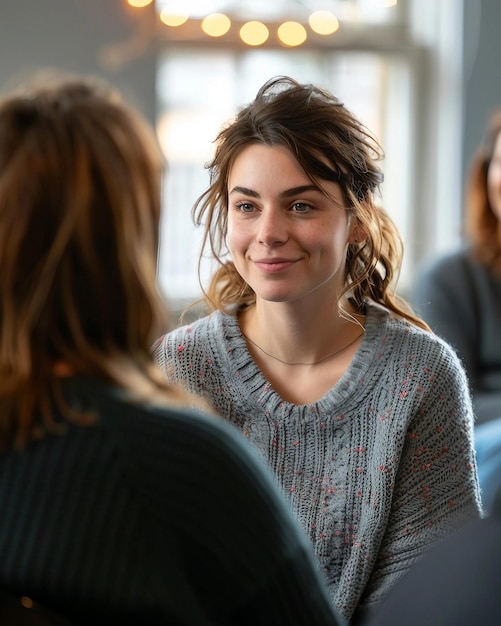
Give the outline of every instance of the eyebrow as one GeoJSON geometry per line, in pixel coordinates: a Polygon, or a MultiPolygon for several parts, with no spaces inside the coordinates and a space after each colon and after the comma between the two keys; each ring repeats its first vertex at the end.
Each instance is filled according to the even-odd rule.
{"type": "MultiPolygon", "coordinates": [[[[282,191],[279,195],[280,198],[287,198],[292,197],[305,192],[310,191],[321,192],[317,186],[313,185],[302,185],[293,188],[282,191]]],[[[245,187],[239,186],[235,186],[230,192],[230,194],[235,193],[241,193],[252,197],[259,198],[260,194],[254,190],[245,187]]]]}

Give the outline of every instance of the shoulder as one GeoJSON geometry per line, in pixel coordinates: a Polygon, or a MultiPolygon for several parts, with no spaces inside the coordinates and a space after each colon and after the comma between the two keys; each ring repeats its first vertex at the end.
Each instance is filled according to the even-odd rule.
{"type": "Polygon", "coordinates": [[[223,332],[225,328],[229,326],[238,325],[236,317],[227,314],[220,311],[214,311],[214,312],[199,318],[191,323],[173,329],[158,339],[155,346],[160,343],[183,339],[189,341],[191,337],[199,337],[207,334],[212,335],[218,334],[223,332]]]}
{"type": "MultiPolygon", "coordinates": [[[[204,496],[198,495],[199,503],[203,507],[203,501],[212,509],[214,501],[223,497],[233,506],[236,501],[245,501],[239,514],[235,514],[235,521],[243,515],[252,516],[251,511],[265,509],[282,520],[276,527],[277,533],[286,521],[288,512],[274,479],[257,450],[253,448],[233,424],[219,416],[187,407],[156,406],[137,404],[132,407],[131,417],[134,421],[134,427],[129,429],[126,445],[128,459],[136,457],[142,470],[154,475],[146,479],[152,484],[171,485],[173,490],[180,490],[180,494],[185,494],[187,486],[203,484],[204,496]]],[[[122,423],[117,423],[118,430],[122,430],[122,423]]],[[[258,526],[266,522],[255,520],[258,526]]],[[[221,504],[221,516],[224,508],[221,504]]]]}
{"type": "Polygon", "coordinates": [[[114,467],[123,469],[124,485],[131,484],[136,491],[159,503],[154,513],[159,516],[167,514],[168,524],[174,525],[178,522],[171,519],[173,502],[183,524],[196,524],[198,529],[216,524],[223,529],[232,515],[236,526],[249,522],[258,510],[264,514],[254,521],[255,526],[263,525],[262,532],[281,534],[285,526],[293,524],[288,519],[289,511],[272,475],[258,451],[253,448],[234,425],[218,416],[188,407],[171,404],[154,404],[133,398],[128,392],[110,384],[92,380],[81,379],[67,385],[68,399],[81,410],[92,411],[98,418],[97,425],[90,427],[70,426],[77,440],[96,435],[100,437],[100,450],[113,451],[114,467]],[[278,522],[272,528],[269,515],[278,522]]]}
{"type": "Polygon", "coordinates": [[[216,415],[185,405],[163,402],[154,402],[141,400],[122,389],[110,384],[90,379],[77,379],[66,384],[66,394],[72,406],[78,406],[80,410],[91,411],[98,416],[98,424],[104,427],[110,438],[120,444],[120,449],[125,450],[129,459],[145,456],[153,463],[158,461],[162,466],[161,459],[172,459],[179,456],[179,463],[186,467],[188,461],[200,465],[210,457],[210,462],[238,464],[235,460],[241,458],[243,463],[255,463],[255,458],[251,448],[233,425],[216,415]]]}
{"type": "Polygon", "coordinates": [[[418,270],[418,275],[426,279],[433,278],[442,278],[449,281],[456,277],[464,275],[465,271],[475,263],[471,255],[471,250],[469,246],[462,246],[457,250],[427,259],[422,263],[418,270]]]}
{"type": "Polygon", "coordinates": [[[368,325],[378,325],[381,341],[390,346],[396,360],[407,359],[411,356],[414,361],[419,360],[430,365],[439,363],[458,372],[463,376],[463,369],[460,361],[456,353],[450,345],[440,337],[434,333],[423,329],[402,318],[398,317],[380,305],[370,304],[368,310],[368,325]]]}
{"type": "Polygon", "coordinates": [[[185,346],[196,343],[198,345],[214,339],[222,338],[227,327],[238,326],[237,320],[232,316],[223,313],[219,311],[215,311],[209,315],[200,318],[189,324],[178,327],[158,338],[152,348],[154,353],[163,350],[170,350],[174,347],[180,349],[185,346]]]}
{"type": "Polygon", "coordinates": [[[208,331],[214,332],[220,327],[221,319],[224,315],[218,311],[217,311],[197,319],[189,323],[177,327],[167,333],[160,338],[159,341],[169,341],[171,338],[188,337],[194,334],[204,333],[208,331]]]}

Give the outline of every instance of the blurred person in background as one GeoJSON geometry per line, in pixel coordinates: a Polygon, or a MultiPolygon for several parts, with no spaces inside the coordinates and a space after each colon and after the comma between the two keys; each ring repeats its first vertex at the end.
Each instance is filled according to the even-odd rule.
{"type": "Polygon", "coordinates": [[[483,505],[486,512],[491,510],[495,494],[501,482],[501,109],[490,118],[485,139],[472,159],[465,197],[464,233],[465,241],[459,249],[426,261],[417,274],[412,299],[415,306],[433,330],[453,346],[464,364],[471,385],[476,422],[475,442],[483,505]]]}

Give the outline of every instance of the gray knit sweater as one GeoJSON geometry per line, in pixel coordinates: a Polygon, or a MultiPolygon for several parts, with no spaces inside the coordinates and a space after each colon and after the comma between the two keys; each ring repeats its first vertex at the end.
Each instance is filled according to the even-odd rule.
{"type": "Polygon", "coordinates": [[[480,502],[472,440],[473,424],[471,401],[464,372],[453,350],[437,337],[393,317],[380,306],[368,305],[364,338],[347,372],[321,400],[308,405],[295,405],[282,400],[251,358],[235,317],[218,312],[169,333],[158,341],[154,350],[159,363],[170,378],[183,381],[192,390],[207,397],[224,417],[236,424],[264,456],[290,500],[292,509],[311,540],[329,585],[333,602],[348,619],[356,609],[370,610],[420,555],[440,538],[480,516],[480,502]]]}

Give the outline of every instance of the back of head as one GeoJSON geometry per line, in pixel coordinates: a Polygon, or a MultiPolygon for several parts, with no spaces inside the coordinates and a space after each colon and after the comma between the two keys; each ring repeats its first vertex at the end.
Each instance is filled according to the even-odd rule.
{"type": "Polygon", "coordinates": [[[466,204],[465,209],[465,233],[472,245],[476,259],[499,272],[501,271],[501,222],[490,202],[488,190],[488,176],[496,144],[501,132],[501,110],[497,110],[491,117],[488,124],[486,135],[482,143],[478,148],[472,159],[465,197],[466,204]]]}
{"type": "Polygon", "coordinates": [[[147,361],[152,340],[164,329],[164,307],[155,285],[160,202],[161,157],[152,131],[139,114],[125,104],[115,91],[98,80],[75,77],[42,76],[0,100],[0,307],[0,399],[4,414],[31,414],[33,409],[51,403],[46,397],[54,386],[54,371],[61,362],[71,370],[87,375],[113,378],[112,360],[124,356],[147,361]]]}
{"type": "Polygon", "coordinates": [[[324,181],[339,183],[347,209],[359,222],[367,236],[364,242],[349,245],[345,267],[345,288],[361,308],[367,299],[376,301],[420,324],[407,307],[401,308],[389,293],[389,288],[398,277],[402,253],[400,236],[393,222],[377,202],[382,175],[377,163],[383,156],[383,151],[377,140],[363,124],[329,91],[310,84],[302,84],[289,77],[275,77],[263,85],[252,102],[240,110],[235,119],[220,132],[217,138],[215,155],[210,165],[211,185],[195,204],[194,213],[197,224],[206,223],[205,239],[221,266],[207,292],[208,305],[216,308],[231,309],[253,303],[254,295],[238,276],[232,263],[224,263],[228,200],[227,182],[233,163],[242,150],[250,144],[278,145],[289,149],[312,182],[321,188],[324,181]]]}

